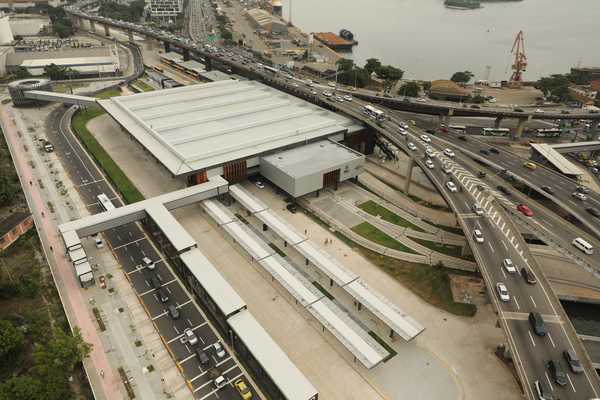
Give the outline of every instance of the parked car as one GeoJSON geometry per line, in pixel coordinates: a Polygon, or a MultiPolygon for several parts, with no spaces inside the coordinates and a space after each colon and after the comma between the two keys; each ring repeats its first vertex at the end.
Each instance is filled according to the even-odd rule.
{"type": "Polygon", "coordinates": [[[510,296],[508,292],[508,290],[504,283],[500,282],[499,281],[496,285],[497,290],[499,297],[501,301],[506,302],[510,301],[510,296]]]}
{"type": "Polygon", "coordinates": [[[155,263],[148,257],[143,257],[142,260],[142,265],[150,270],[153,270],[155,267],[155,263]]]}
{"type": "Polygon", "coordinates": [[[286,205],[286,209],[290,212],[294,214],[297,212],[297,205],[294,203],[290,203],[286,205]]]}
{"type": "Polygon", "coordinates": [[[174,305],[169,305],[168,308],[168,312],[170,317],[174,320],[179,319],[180,317],[180,312],[178,308],[174,305]]]}
{"type": "Polygon", "coordinates": [[[532,211],[527,205],[523,204],[520,204],[516,207],[518,211],[519,211],[524,215],[528,217],[532,217],[533,216],[533,212],[532,211]]]}
{"type": "Polygon", "coordinates": [[[185,341],[191,345],[195,345],[198,343],[198,339],[194,332],[189,328],[186,328],[184,331],[184,335],[185,341]]]}
{"type": "Polygon", "coordinates": [[[516,267],[513,262],[512,259],[508,258],[507,258],[503,260],[502,265],[507,272],[513,274],[511,273],[516,273],[517,271],[516,267]]]}
{"type": "Polygon", "coordinates": [[[541,336],[545,336],[547,332],[547,329],[544,321],[540,313],[535,311],[533,311],[529,313],[529,321],[532,329],[536,335],[541,336]]]}
{"type": "Polygon", "coordinates": [[[218,358],[224,358],[226,355],[226,353],[223,347],[220,343],[221,342],[215,342],[213,346],[215,353],[218,358]]]}
{"type": "Polygon", "coordinates": [[[250,389],[244,381],[240,378],[240,379],[235,380],[234,385],[236,389],[240,395],[244,400],[248,400],[252,399],[253,395],[250,389]]]}
{"type": "Polygon", "coordinates": [[[164,287],[161,287],[157,289],[156,292],[157,297],[161,303],[165,303],[168,302],[169,298],[168,293],[164,287]]]}
{"type": "Polygon", "coordinates": [[[210,359],[206,353],[200,348],[196,348],[195,351],[195,353],[201,366],[207,367],[210,363],[210,359]]]}
{"type": "Polygon", "coordinates": [[[265,186],[262,181],[258,180],[255,183],[256,187],[260,189],[264,189],[265,187],[265,186]]]}
{"type": "Polygon", "coordinates": [[[534,383],[534,387],[536,395],[538,400],[554,400],[550,390],[547,384],[542,380],[536,380],[534,383]]]}
{"type": "Polygon", "coordinates": [[[220,375],[214,379],[213,382],[214,385],[216,389],[220,389],[226,386],[228,382],[227,381],[225,377],[222,376],[224,375],[220,375]]]}
{"type": "Polygon", "coordinates": [[[161,287],[162,285],[161,281],[160,280],[157,275],[153,275],[149,280],[149,283],[152,288],[157,289],[161,287]]]}
{"type": "Polygon", "coordinates": [[[555,383],[561,386],[566,386],[568,382],[567,381],[567,376],[564,370],[561,365],[559,360],[550,360],[547,365],[551,376],[555,383]]]}
{"type": "Polygon", "coordinates": [[[583,373],[583,368],[579,359],[576,353],[573,349],[570,349],[563,351],[563,356],[565,359],[570,369],[573,373],[578,374],[583,373]]]}
{"type": "Polygon", "coordinates": [[[531,285],[538,283],[535,277],[535,276],[529,268],[525,267],[522,267],[520,273],[521,271],[521,275],[526,282],[527,283],[531,285]]]}
{"type": "Polygon", "coordinates": [[[473,232],[473,236],[474,240],[478,243],[483,243],[484,241],[484,237],[482,233],[479,229],[475,229],[473,232]]]}

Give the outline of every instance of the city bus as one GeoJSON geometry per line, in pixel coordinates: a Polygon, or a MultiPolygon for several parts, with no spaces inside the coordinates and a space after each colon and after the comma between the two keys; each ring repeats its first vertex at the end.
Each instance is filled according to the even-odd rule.
{"type": "Polygon", "coordinates": [[[585,253],[589,255],[593,255],[593,246],[589,243],[580,237],[576,237],[572,242],[573,245],[585,253]]]}
{"type": "Polygon", "coordinates": [[[368,115],[368,116],[377,120],[377,121],[381,121],[385,120],[385,114],[380,110],[376,108],[371,105],[365,105],[363,109],[364,113],[368,115]]]}
{"type": "Polygon", "coordinates": [[[539,137],[559,137],[562,132],[562,130],[558,128],[541,128],[536,130],[536,136],[539,137]]]}
{"type": "Polygon", "coordinates": [[[263,69],[274,74],[276,74],[280,71],[279,70],[273,67],[267,65],[263,65],[263,69]]]}
{"type": "Polygon", "coordinates": [[[510,131],[510,129],[506,128],[484,128],[483,131],[483,135],[486,136],[505,136],[509,135],[510,131]]]}
{"type": "Polygon", "coordinates": [[[112,203],[106,194],[102,193],[101,194],[97,196],[97,198],[101,207],[104,211],[111,211],[115,209],[114,205],[112,203]]]}
{"type": "Polygon", "coordinates": [[[466,126],[460,125],[449,125],[448,128],[458,132],[461,133],[465,133],[466,131],[466,126]]]}

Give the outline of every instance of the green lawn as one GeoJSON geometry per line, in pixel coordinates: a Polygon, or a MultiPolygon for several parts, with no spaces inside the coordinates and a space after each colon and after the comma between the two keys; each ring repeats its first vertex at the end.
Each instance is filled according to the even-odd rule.
{"type": "Polygon", "coordinates": [[[116,88],[111,88],[98,93],[97,93],[95,97],[101,99],[107,99],[113,97],[119,96],[122,94],[121,93],[120,89],[116,88]]]}
{"type": "Polygon", "coordinates": [[[139,79],[131,83],[135,86],[145,92],[152,91],[156,90],[151,86],[145,82],[140,79],[139,79]]]}
{"type": "Polygon", "coordinates": [[[386,208],[382,206],[371,200],[366,202],[359,205],[358,207],[364,211],[374,216],[380,216],[384,220],[393,224],[411,229],[417,231],[421,232],[425,232],[423,229],[407,220],[392,212],[386,208]]]}
{"type": "Polygon", "coordinates": [[[100,166],[123,197],[126,203],[133,203],[139,201],[144,200],[143,196],[114,161],[93,136],[86,127],[87,122],[100,115],[104,114],[103,110],[96,108],[89,108],[91,109],[80,110],[75,113],[72,122],[72,126],[75,133],[88,151],[100,166]]]}
{"type": "Polygon", "coordinates": [[[361,247],[360,250],[362,254],[374,264],[386,272],[428,303],[434,306],[456,315],[470,317],[474,316],[477,310],[476,306],[472,304],[458,303],[453,301],[449,277],[447,268],[407,262],[380,255],[370,250],[361,247]]]}
{"type": "Polygon", "coordinates": [[[373,242],[383,246],[389,248],[413,254],[417,254],[416,252],[389,236],[372,225],[367,222],[364,222],[352,228],[352,230],[356,233],[373,242]]]}

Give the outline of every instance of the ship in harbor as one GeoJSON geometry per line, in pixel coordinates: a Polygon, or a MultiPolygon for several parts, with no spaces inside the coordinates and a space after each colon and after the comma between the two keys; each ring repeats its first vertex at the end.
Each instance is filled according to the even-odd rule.
{"type": "Polygon", "coordinates": [[[449,8],[460,9],[476,9],[481,7],[481,4],[479,0],[445,0],[444,5],[449,8]]]}

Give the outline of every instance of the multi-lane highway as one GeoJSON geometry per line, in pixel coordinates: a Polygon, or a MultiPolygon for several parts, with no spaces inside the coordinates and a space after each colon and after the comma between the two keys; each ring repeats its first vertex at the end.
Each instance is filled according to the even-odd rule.
{"type": "MultiPolygon", "coordinates": [[[[104,237],[157,330],[172,358],[177,363],[195,398],[200,399],[236,399],[240,396],[233,387],[233,382],[243,376],[242,370],[226,348],[224,355],[219,356],[213,344],[223,342],[172,270],[152,244],[150,239],[138,224],[130,223],[104,232],[104,237]],[[213,378],[208,371],[214,367],[231,383],[219,390],[214,387],[213,378]],[[152,277],[157,277],[170,299],[165,304],[159,300],[157,291],[151,283],[152,277]],[[198,344],[192,346],[183,334],[186,329],[192,329],[198,340],[198,344]],[[201,364],[196,353],[196,349],[203,351],[209,358],[208,364],[201,364]],[[150,270],[142,265],[142,257],[149,257],[154,263],[155,267],[150,270]],[[166,308],[173,304],[179,312],[179,318],[173,319],[166,308]]],[[[104,211],[100,206],[97,197],[101,193],[107,194],[114,206],[121,206],[122,202],[105,178],[71,132],[70,121],[75,108],[71,107],[66,112],[62,109],[57,109],[50,117],[50,125],[49,138],[54,145],[55,150],[87,208],[92,214],[104,211]]]]}

